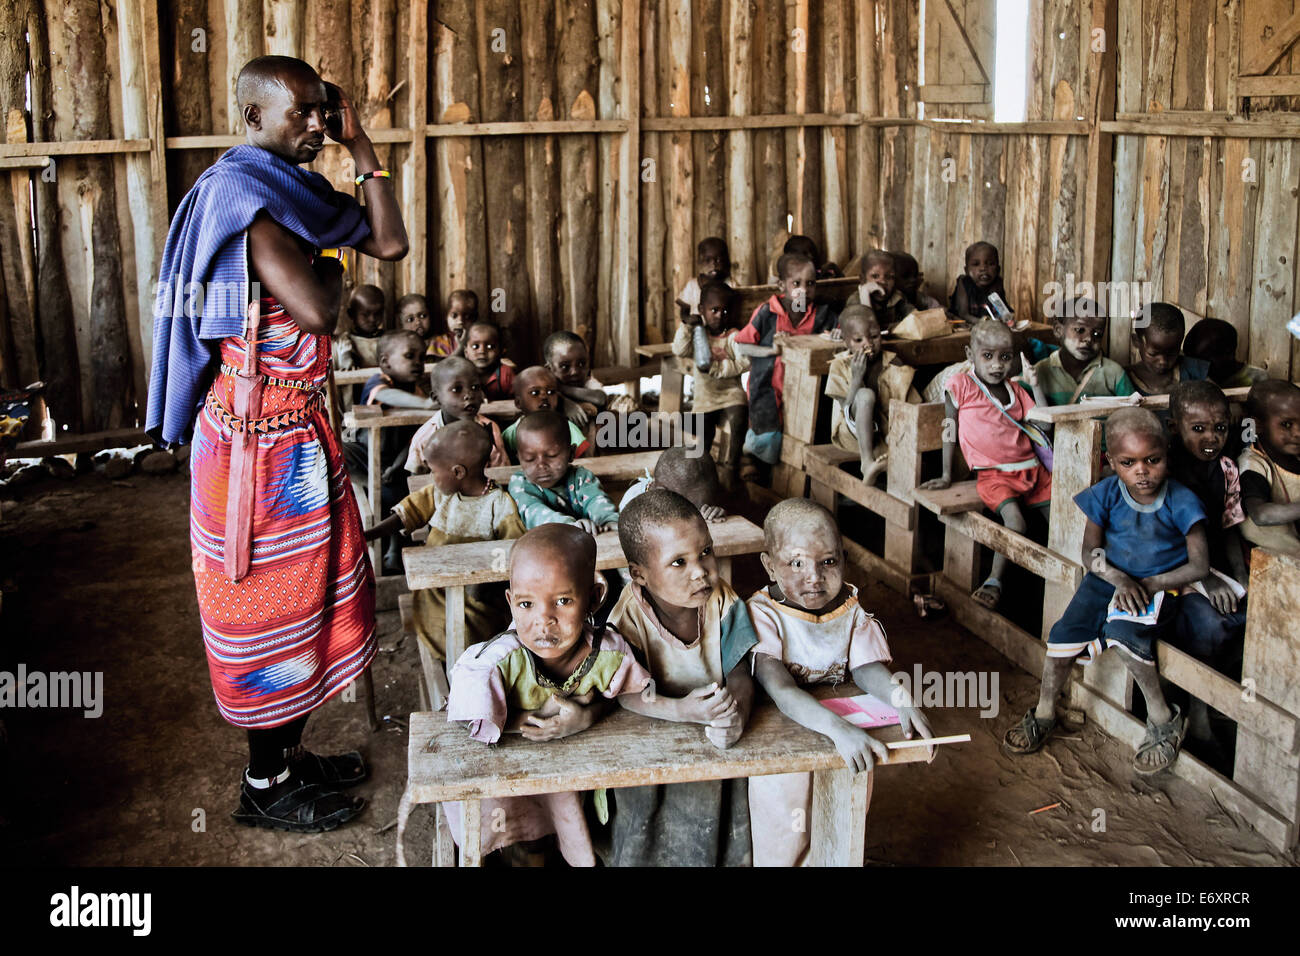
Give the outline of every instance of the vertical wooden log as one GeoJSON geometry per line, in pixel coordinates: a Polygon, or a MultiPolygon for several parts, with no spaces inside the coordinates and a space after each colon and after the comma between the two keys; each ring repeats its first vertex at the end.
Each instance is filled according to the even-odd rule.
{"type": "MultiPolygon", "coordinates": [[[[40,376],[46,383],[46,400],[52,419],[76,431],[82,428],[82,379],[79,371],[71,289],[65,264],[61,235],[58,183],[40,175],[34,182],[37,279],[37,326],[40,345],[40,376]]],[[[33,137],[37,141],[57,141],[54,117],[51,41],[46,18],[35,3],[26,3],[19,9],[26,12],[26,29],[30,42],[30,55],[33,137]]],[[[48,173],[56,177],[68,172],[61,159],[48,173]]]]}
{"type": "MultiPolygon", "coordinates": [[[[357,106],[366,129],[370,131],[389,129],[394,126],[391,93],[395,83],[395,53],[403,34],[398,33],[395,0],[363,0],[352,12],[350,83],[349,92],[357,106]]],[[[424,282],[416,289],[399,288],[398,278],[399,264],[359,256],[353,280],[359,284],[376,284],[391,301],[407,291],[423,291],[424,282]]],[[[376,152],[382,166],[393,171],[398,149],[386,144],[376,144],[376,152]]],[[[409,221],[411,210],[403,205],[404,222],[409,236],[413,235],[413,223],[409,221]]],[[[414,134],[413,142],[423,152],[424,142],[423,131],[414,134]]],[[[399,180],[394,187],[399,190],[403,187],[399,180]]],[[[356,188],[352,185],[338,187],[343,189],[356,188]]]]}
{"type": "MultiPolygon", "coordinates": [[[[640,40],[641,0],[621,0],[620,26],[619,111],[629,124],[622,145],[619,191],[619,215],[618,226],[620,254],[618,262],[619,275],[614,300],[615,315],[623,318],[616,322],[614,333],[615,357],[620,365],[629,365],[636,361],[634,349],[643,336],[639,287],[639,254],[637,242],[640,231],[638,203],[640,160],[640,111],[641,107],[640,68],[641,45],[640,40]]],[[[631,395],[639,397],[639,383],[631,383],[631,395]]]]}
{"type": "Polygon", "coordinates": [[[226,59],[224,76],[218,75],[225,80],[226,98],[227,132],[234,134],[243,133],[243,126],[236,94],[236,83],[239,72],[248,61],[263,53],[264,44],[262,0],[224,0],[225,40],[225,53],[226,59]]]}
{"type": "MultiPolygon", "coordinates": [[[[400,267],[400,289],[404,292],[429,292],[428,243],[429,222],[428,197],[430,186],[428,171],[429,148],[426,133],[428,122],[428,86],[429,20],[427,0],[410,0],[410,4],[402,9],[407,12],[404,35],[407,41],[405,56],[405,119],[412,138],[409,146],[405,148],[401,165],[399,186],[405,223],[409,239],[410,251],[400,267]]],[[[437,299],[431,294],[431,302],[437,299]]]]}
{"type": "MultiPolygon", "coordinates": [[[[865,250],[881,243],[879,209],[880,137],[877,129],[863,124],[854,133],[858,160],[853,169],[856,177],[854,201],[855,226],[850,245],[852,259],[860,256],[865,250]]],[[[855,18],[854,31],[856,59],[856,110],[865,117],[880,116],[878,37],[876,33],[876,0],[859,0],[854,5],[855,18]]]]}
{"type": "MultiPolygon", "coordinates": [[[[598,139],[597,241],[598,245],[596,300],[597,307],[592,364],[607,365],[615,363],[615,333],[629,319],[624,311],[616,309],[615,299],[626,248],[619,241],[620,192],[619,185],[625,137],[620,134],[602,134],[598,139]]],[[[597,50],[599,63],[597,85],[597,116],[601,119],[617,119],[621,66],[621,11],[623,0],[595,0],[597,50]]]]}
{"type": "Polygon", "coordinates": [[[1293,313],[1295,297],[1295,269],[1297,198],[1300,193],[1300,159],[1291,140],[1267,140],[1264,149],[1264,158],[1259,167],[1260,190],[1259,219],[1257,223],[1249,329],[1250,362],[1267,370],[1270,377],[1285,379],[1292,377],[1290,338],[1286,331],[1286,323],[1293,313]]]}
{"type": "MultiPolygon", "coordinates": [[[[484,168],[491,171],[491,188],[485,189],[486,224],[489,280],[485,299],[481,300],[480,309],[494,318],[503,329],[505,351],[521,368],[533,363],[538,356],[539,343],[527,318],[529,296],[525,259],[526,214],[524,172],[524,144],[521,137],[485,137],[483,144],[484,168]]],[[[482,121],[520,121],[524,118],[522,94],[523,72],[521,27],[518,4],[511,0],[488,0],[478,5],[478,54],[480,66],[482,121]]]]}
{"type": "MultiPolygon", "coordinates": [[[[596,135],[570,135],[562,138],[559,145],[561,182],[559,243],[562,314],[565,327],[590,336],[596,325],[597,250],[592,247],[597,237],[596,191],[598,166],[597,159],[598,142],[596,135]]],[[[596,118],[597,65],[594,6],[592,0],[577,0],[558,6],[557,82],[561,119],[590,120],[596,118]]]]}
{"type": "MultiPolygon", "coordinates": [[[[766,282],[770,258],[779,249],[788,232],[787,219],[790,209],[787,188],[785,133],[780,130],[757,130],[753,135],[755,156],[755,182],[763,184],[754,197],[756,209],[756,229],[754,282],[766,282]]],[[[789,39],[785,22],[785,6],[782,0],[757,0],[755,7],[755,48],[757,52],[756,89],[756,112],[764,114],[778,114],[785,111],[786,50],[789,39]]]]}
{"type": "MultiPolygon", "coordinates": [[[[1110,238],[1115,190],[1114,137],[1100,132],[1099,123],[1114,119],[1117,90],[1116,44],[1108,43],[1104,52],[1090,53],[1087,58],[1088,98],[1084,108],[1092,125],[1088,136],[1085,161],[1084,232],[1082,239],[1082,273],[1085,279],[1096,282],[1110,279],[1110,238]]],[[[1091,24],[1087,34],[1100,28],[1104,37],[1117,36],[1117,3],[1113,0],[1093,0],[1091,24]]]]}
{"type": "MultiPolygon", "coordinates": [[[[821,156],[820,130],[796,127],[786,130],[787,192],[793,217],[793,232],[809,236],[825,254],[825,240],[820,208],[822,203],[820,162],[821,156]]],[[[821,95],[818,48],[819,18],[820,5],[809,4],[809,0],[787,0],[787,26],[790,36],[786,57],[786,112],[799,114],[819,112],[821,95]]]]}
{"type": "MultiPolygon", "coordinates": [[[[465,287],[479,291],[481,308],[485,303],[487,272],[484,226],[484,187],[480,141],[466,137],[438,137],[434,144],[438,207],[438,256],[437,271],[442,296],[454,288],[465,287]]],[[[436,46],[434,68],[434,121],[438,123],[474,122],[479,119],[474,5],[468,0],[438,3],[436,25],[436,46]]]]}
{"type": "MultiPolygon", "coordinates": [[[[559,194],[558,175],[558,148],[555,136],[528,136],[523,144],[526,175],[526,263],[531,282],[531,310],[538,343],[559,328],[558,311],[556,198],[559,194]]],[[[547,121],[555,119],[555,87],[552,69],[555,50],[555,18],[530,0],[520,0],[523,60],[522,91],[525,119],[547,121]]]]}
{"type": "MultiPolygon", "coordinates": [[[[823,197],[822,201],[823,251],[828,260],[847,266],[849,251],[848,231],[850,220],[847,198],[848,186],[846,144],[846,129],[842,127],[826,127],[821,132],[823,197]]],[[[829,113],[847,113],[847,92],[846,87],[852,22],[849,0],[827,0],[821,6],[822,16],[820,26],[822,94],[822,111],[829,113]]]]}
{"type": "MultiPolygon", "coordinates": [[[[694,0],[691,7],[694,26],[691,38],[691,63],[690,116],[721,116],[726,114],[726,64],[723,57],[722,30],[723,0],[694,0]]],[[[726,177],[722,133],[716,129],[691,133],[694,162],[693,178],[695,191],[693,226],[696,242],[708,236],[726,236],[726,177]]]]}
{"type": "MultiPolygon", "coordinates": [[[[760,189],[754,179],[753,146],[750,131],[734,130],[727,135],[726,236],[733,265],[732,276],[735,284],[748,285],[765,282],[766,256],[759,257],[764,245],[755,246],[754,210],[756,194],[760,189]]],[[[734,0],[730,4],[730,16],[724,36],[726,43],[725,57],[729,70],[727,87],[730,116],[748,116],[752,110],[753,27],[751,5],[747,0],[734,0]]]]}
{"type": "MultiPolygon", "coordinates": [[[[32,212],[30,194],[33,173],[32,169],[18,169],[0,175],[10,201],[0,201],[0,281],[5,289],[0,301],[0,383],[9,386],[20,386],[40,379],[40,353],[38,348],[36,263],[30,224],[32,212]]],[[[28,20],[35,16],[34,0],[19,0],[12,14],[0,19],[0,114],[5,118],[4,143],[26,142],[30,139],[26,116],[26,78],[29,66],[26,33],[28,20]]]]}
{"type": "Polygon", "coordinates": [[[128,139],[150,139],[154,146],[148,154],[131,154],[124,158],[135,259],[135,282],[131,341],[136,395],[144,396],[152,360],[153,332],[153,284],[156,278],[168,225],[167,187],[163,149],[162,91],[157,14],[155,5],[124,2],[117,4],[122,95],[123,136],[128,139]]]}
{"type": "MultiPolygon", "coordinates": [[[[91,429],[113,429],[134,420],[134,389],[129,364],[129,347],[122,281],[122,247],[116,205],[116,188],[110,160],[97,157],[70,158],[59,164],[57,182],[64,254],[69,265],[68,278],[74,290],[73,305],[81,379],[90,386],[81,395],[84,424],[91,429]]],[[[112,138],[105,30],[97,0],[73,0],[65,4],[46,4],[46,18],[50,26],[55,138],[62,141],[112,138]]]]}
{"type": "MultiPolygon", "coordinates": [[[[164,38],[172,51],[170,90],[165,100],[166,127],[170,135],[186,136],[211,134],[216,131],[209,88],[210,41],[207,0],[177,0],[173,5],[162,5],[161,9],[168,17],[164,38]]],[[[168,188],[171,195],[182,197],[214,159],[213,150],[176,150],[169,160],[168,188]]]]}
{"type": "MultiPolygon", "coordinates": [[[[1113,282],[1133,282],[1138,223],[1137,211],[1139,199],[1137,186],[1145,139],[1135,136],[1119,136],[1115,144],[1111,261],[1113,282]]],[[[1140,6],[1119,3],[1117,18],[1119,34],[1117,48],[1117,112],[1136,112],[1143,109],[1142,32],[1142,12],[1140,6]]],[[[1130,329],[1127,323],[1111,323],[1109,330],[1109,355],[1122,362],[1129,355],[1130,329]]]]}
{"type": "MultiPolygon", "coordinates": [[[[694,181],[690,131],[675,131],[667,135],[668,153],[664,160],[670,174],[670,190],[668,194],[667,232],[669,291],[671,297],[675,297],[691,277],[695,276],[695,243],[699,237],[693,236],[694,181]]],[[[684,0],[669,7],[666,51],[668,116],[689,117],[691,110],[691,93],[690,54],[692,42],[691,2],[684,0]]]]}
{"type": "MultiPolygon", "coordinates": [[[[265,53],[303,59],[303,29],[305,0],[263,0],[263,16],[265,28],[265,53]]],[[[312,12],[330,22],[336,17],[348,19],[350,11],[345,5],[323,4],[312,4],[315,8],[312,12]]],[[[339,39],[346,39],[350,34],[349,30],[339,39]]]]}
{"type": "MultiPolygon", "coordinates": [[[[671,297],[665,278],[665,244],[664,178],[661,172],[664,159],[660,149],[664,134],[650,133],[644,136],[640,151],[638,177],[640,191],[641,299],[644,310],[644,341],[661,342],[668,340],[672,332],[672,310],[668,307],[671,297]]],[[[635,106],[642,116],[658,117],[660,94],[658,65],[664,36],[659,29],[658,5],[639,4],[641,11],[640,71],[641,99],[635,106]]]]}

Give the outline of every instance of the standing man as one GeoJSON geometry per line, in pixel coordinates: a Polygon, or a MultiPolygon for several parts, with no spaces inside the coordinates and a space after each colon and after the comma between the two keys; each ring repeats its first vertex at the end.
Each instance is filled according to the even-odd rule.
{"type": "Polygon", "coordinates": [[[309,713],[364,672],[375,654],[374,581],[357,506],[323,397],[343,284],[342,246],[388,261],[403,258],[409,246],[392,185],[348,98],[298,59],[268,55],[251,60],[240,72],[236,90],[248,143],[232,148],[202,174],[181,203],[169,229],[155,311],[155,347],[146,426],[154,439],[167,445],[191,440],[191,552],[205,647],[217,705],[227,721],[248,731],[249,758],[234,819],[248,825],[303,832],[330,830],[360,814],[365,801],[339,792],[368,778],[369,771],[358,752],[325,758],[303,750],[301,740],[309,713]],[[299,166],[317,158],[328,133],[351,153],[367,205],[299,166]]]}

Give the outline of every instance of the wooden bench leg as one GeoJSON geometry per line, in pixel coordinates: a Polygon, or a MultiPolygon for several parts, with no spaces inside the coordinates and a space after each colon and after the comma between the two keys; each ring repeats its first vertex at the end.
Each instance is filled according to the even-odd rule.
{"type": "Polygon", "coordinates": [[[460,863],[461,867],[481,867],[482,863],[481,840],[481,802],[476,799],[465,799],[462,804],[464,809],[463,817],[464,831],[460,863]]]}
{"type": "Polygon", "coordinates": [[[810,498],[828,509],[833,515],[837,515],[837,496],[834,490],[830,486],[816,480],[810,479],[810,498]]]}
{"type": "Polygon", "coordinates": [[[659,409],[660,413],[675,414],[680,413],[684,399],[684,377],[676,357],[670,355],[662,358],[660,374],[661,380],[659,409]]]}
{"type": "MultiPolygon", "coordinates": [[[[382,492],[381,477],[382,473],[380,429],[370,429],[368,435],[367,489],[370,512],[370,527],[378,525],[382,519],[382,492]]],[[[383,538],[377,538],[371,545],[371,557],[376,579],[383,577],[383,538]]]]}
{"type": "Polygon", "coordinates": [[[810,822],[810,843],[809,864],[815,866],[862,867],[865,860],[865,826],[872,785],[872,772],[856,773],[847,767],[833,770],[815,771],[813,775],[812,818],[810,822]]]}
{"type": "Polygon", "coordinates": [[[421,670],[420,688],[422,705],[425,710],[438,711],[446,707],[446,699],[449,692],[446,672],[442,663],[434,659],[431,652],[423,640],[417,640],[421,670]]]}
{"type": "Polygon", "coordinates": [[[376,710],[375,689],[372,671],[373,663],[363,673],[363,687],[366,698],[367,717],[370,731],[375,732],[379,730],[381,726],[376,710]]]}
{"type": "Polygon", "coordinates": [[[407,867],[404,850],[404,836],[412,806],[412,801],[409,789],[405,789],[399,801],[396,835],[396,866],[401,867],[407,867]]]}
{"type": "Polygon", "coordinates": [[[436,807],[435,814],[435,829],[433,845],[433,864],[438,867],[452,867],[456,866],[455,848],[443,804],[439,803],[436,807]]]}
{"type": "Polygon", "coordinates": [[[967,593],[973,592],[980,582],[980,545],[953,526],[945,525],[945,532],[943,573],[953,584],[967,593]]]}
{"type": "Polygon", "coordinates": [[[732,579],[732,561],[731,557],[718,557],[717,562],[719,576],[725,581],[730,583],[732,579]]]}
{"type": "Polygon", "coordinates": [[[446,670],[449,675],[452,667],[466,648],[465,586],[445,587],[445,604],[446,642],[445,646],[446,670]]]}

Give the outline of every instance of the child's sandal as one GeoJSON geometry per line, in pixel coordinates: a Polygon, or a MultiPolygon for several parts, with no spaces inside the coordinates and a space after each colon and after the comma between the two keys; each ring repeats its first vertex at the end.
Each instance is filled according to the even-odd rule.
{"type": "Polygon", "coordinates": [[[1167,723],[1159,725],[1147,721],[1147,735],[1137,749],[1133,759],[1133,769],[1137,774],[1150,775],[1164,771],[1173,765],[1179,755],[1186,725],[1182,713],[1178,705],[1172,705],[1173,714],[1167,723]],[[1141,758],[1148,754],[1153,754],[1156,758],[1155,762],[1142,763],[1141,758]]]}
{"type": "Polygon", "coordinates": [[[979,604],[991,610],[996,608],[1000,601],[1002,590],[1000,579],[990,576],[971,596],[979,604]]]}
{"type": "Polygon", "coordinates": [[[1026,712],[1021,722],[1008,730],[1004,736],[1003,747],[1007,752],[1017,755],[1024,755],[1034,753],[1041,749],[1050,735],[1057,725],[1057,720],[1055,716],[1045,720],[1036,718],[1033,707],[1026,712]],[[1024,741],[1015,740],[1012,735],[1019,731],[1024,741]]]}

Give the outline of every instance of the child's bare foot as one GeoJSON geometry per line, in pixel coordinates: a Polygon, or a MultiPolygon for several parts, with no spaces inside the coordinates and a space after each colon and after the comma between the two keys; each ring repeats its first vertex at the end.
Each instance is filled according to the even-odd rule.
{"type": "Polygon", "coordinates": [[[1136,773],[1147,775],[1157,773],[1171,767],[1178,757],[1185,730],[1183,716],[1177,705],[1172,705],[1172,716],[1168,722],[1157,725],[1148,720],[1146,736],[1135,752],[1133,760],[1133,768],[1136,773]]]}
{"type": "Polygon", "coordinates": [[[876,459],[868,464],[864,464],[862,468],[864,484],[869,486],[874,484],[876,478],[885,471],[887,464],[887,452],[882,454],[876,459]]]}
{"type": "Polygon", "coordinates": [[[981,605],[991,610],[995,609],[1000,601],[1002,590],[1000,582],[996,577],[990,577],[972,594],[972,598],[981,605]]]}

